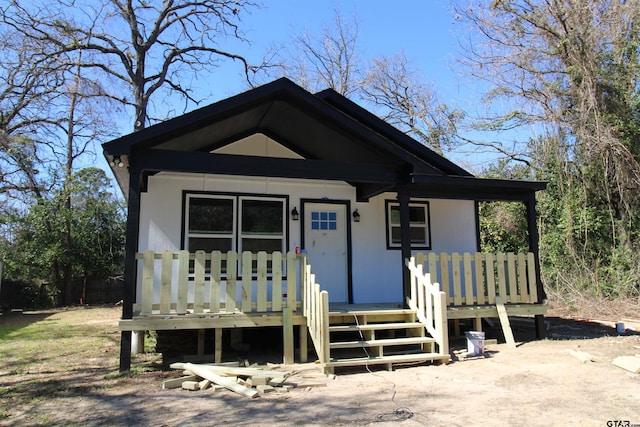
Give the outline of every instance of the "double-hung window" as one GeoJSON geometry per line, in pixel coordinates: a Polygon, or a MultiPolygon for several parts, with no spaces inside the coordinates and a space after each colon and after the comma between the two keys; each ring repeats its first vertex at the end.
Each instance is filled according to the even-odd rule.
{"type": "Polygon", "coordinates": [[[204,195],[188,195],[186,202],[186,246],[189,251],[204,250],[208,252],[218,250],[225,252],[231,250],[235,247],[236,218],[235,214],[236,206],[236,198],[228,197],[211,197],[204,195]]]}
{"type": "Polygon", "coordinates": [[[217,250],[224,252],[231,250],[240,252],[245,251],[257,252],[262,251],[270,252],[286,250],[286,229],[285,225],[286,199],[275,197],[246,196],[203,194],[186,194],[185,201],[185,247],[191,252],[198,250],[212,251],[217,250]]]}
{"type": "MultiPolygon", "coordinates": [[[[409,223],[411,246],[414,249],[431,249],[431,241],[429,223],[429,205],[427,201],[411,201],[409,204],[409,223]]],[[[401,248],[401,234],[400,207],[398,203],[393,201],[388,200],[385,202],[386,212],[387,236],[387,248],[392,249],[401,248]]]]}
{"type": "Polygon", "coordinates": [[[270,252],[279,251],[284,252],[284,233],[285,229],[284,222],[285,215],[284,200],[272,199],[261,199],[240,197],[240,224],[239,231],[240,237],[238,250],[255,252],[262,251],[270,252]]]}

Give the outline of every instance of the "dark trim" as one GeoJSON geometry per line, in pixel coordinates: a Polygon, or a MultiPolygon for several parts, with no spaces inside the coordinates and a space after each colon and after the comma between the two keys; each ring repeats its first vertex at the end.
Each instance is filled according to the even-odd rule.
{"type": "Polygon", "coordinates": [[[398,172],[391,170],[386,170],[380,165],[367,165],[328,160],[272,158],[256,156],[248,156],[167,150],[144,150],[135,153],[140,168],[150,172],[166,171],[171,172],[201,173],[268,177],[341,180],[351,182],[359,182],[393,184],[398,178],[398,172]]]}
{"type": "Polygon", "coordinates": [[[400,208],[401,238],[401,263],[403,282],[403,299],[402,297],[403,307],[407,308],[408,305],[406,300],[410,293],[411,287],[409,270],[405,265],[405,260],[411,258],[410,227],[410,217],[409,202],[410,198],[408,194],[401,189],[398,192],[397,197],[400,208]]]}
{"type": "MultiPolygon", "coordinates": [[[[124,279],[122,319],[133,319],[133,305],[135,301],[137,276],[137,263],[135,257],[138,248],[139,236],[140,198],[141,170],[130,167],[129,181],[128,204],[126,227],[125,256],[124,265],[124,279]]],[[[132,340],[130,331],[123,331],[121,335],[120,362],[119,372],[125,372],[130,370],[131,362],[131,348],[132,340]]]]}
{"type": "Polygon", "coordinates": [[[544,303],[547,298],[547,296],[542,283],[540,267],[539,252],[539,239],[537,227],[537,222],[536,205],[535,194],[530,199],[525,202],[525,206],[527,211],[527,222],[529,242],[529,251],[533,253],[535,260],[536,282],[538,297],[538,303],[544,303]]]}
{"type": "MultiPolygon", "coordinates": [[[[217,191],[189,190],[182,190],[181,227],[180,248],[185,250],[186,230],[186,200],[188,195],[218,196],[233,197],[236,202],[236,209],[234,213],[236,217],[236,224],[240,225],[240,213],[239,204],[240,198],[244,197],[249,198],[262,199],[266,198],[275,199],[281,199],[284,203],[284,209],[285,235],[283,238],[285,242],[285,255],[290,249],[290,196],[282,194],[245,193],[217,191]]],[[[240,234],[239,230],[235,230],[235,237],[234,246],[237,252],[239,244],[240,234]]],[[[238,280],[243,279],[239,271],[237,277],[238,280]]],[[[286,279],[285,275],[282,279],[286,279]]]]}
{"type": "MultiPolygon", "coordinates": [[[[424,205],[425,207],[427,235],[427,240],[426,245],[413,244],[409,239],[411,250],[417,249],[432,250],[432,237],[430,219],[430,204],[428,200],[413,199],[409,199],[408,203],[410,208],[413,205],[424,205]]],[[[386,249],[389,250],[402,250],[402,243],[398,246],[393,246],[391,240],[390,229],[389,206],[394,205],[400,206],[398,200],[385,199],[385,227],[386,249]]],[[[411,225],[409,221],[409,226],[411,225]]]]}
{"type": "MultiPolygon", "coordinates": [[[[104,149],[108,154],[117,155],[129,154],[131,150],[157,147],[163,143],[238,116],[248,111],[260,109],[267,111],[278,103],[288,104],[291,108],[295,108],[348,139],[366,141],[369,148],[378,152],[380,156],[408,162],[426,164],[425,160],[418,157],[388,138],[372,130],[371,124],[351,116],[343,110],[310,93],[286,78],[282,78],[183,115],[149,127],[141,131],[126,135],[104,144],[104,149]]],[[[244,123],[236,134],[245,134],[249,131],[264,132],[268,125],[264,121],[265,113],[244,123]]],[[[420,145],[417,141],[412,140],[415,145],[420,145]]]]}
{"type": "Polygon", "coordinates": [[[523,181],[492,179],[471,177],[412,174],[412,184],[405,189],[411,196],[418,197],[486,201],[527,201],[534,192],[546,189],[546,182],[536,181],[523,181]]]}
{"type": "Polygon", "coordinates": [[[353,304],[353,282],[352,278],[353,274],[352,267],[352,236],[351,225],[352,221],[351,208],[351,204],[350,200],[326,199],[321,199],[301,198],[300,200],[301,208],[300,206],[301,246],[304,250],[305,246],[305,221],[306,204],[310,203],[344,205],[346,209],[346,216],[347,248],[347,294],[348,299],[347,303],[353,304]]]}
{"type": "Polygon", "coordinates": [[[475,216],[475,220],[476,226],[475,224],[476,232],[476,250],[477,252],[481,252],[481,229],[479,209],[479,203],[481,202],[476,201],[474,202],[475,216]]]}
{"type": "MultiPolygon", "coordinates": [[[[536,277],[536,284],[538,296],[538,303],[543,304],[548,299],[542,282],[541,275],[539,252],[539,238],[537,226],[536,201],[535,194],[532,194],[529,199],[524,202],[527,210],[527,222],[529,241],[529,250],[534,254],[536,277]]],[[[543,315],[535,315],[534,318],[535,331],[537,339],[544,339],[546,336],[546,327],[543,315]]]]}

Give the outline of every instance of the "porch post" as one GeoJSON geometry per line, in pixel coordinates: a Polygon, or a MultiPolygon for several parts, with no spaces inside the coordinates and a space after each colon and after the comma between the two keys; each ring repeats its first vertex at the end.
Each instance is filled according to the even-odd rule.
{"type": "MultiPolygon", "coordinates": [[[[139,218],[140,210],[140,194],[141,170],[130,166],[129,175],[128,212],[126,226],[126,237],[125,250],[124,273],[123,306],[122,319],[131,319],[133,316],[133,304],[135,300],[137,268],[135,257],[138,246],[139,218]]],[[[121,331],[120,363],[119,368],[120,372],[125,372],[130,370],[131,362],[132,331],[121,331]]]]}
{"type": "Polygon", "coordinates": [[[403,306],[407,308],[407,298],[410,294],[410,272],[405,266],[405,259],[411,258],[411,246],[410,223],[409,196],[402,188],[398,190],[397,198],[399,203],[400,213],[401,239],[401,258],[403,285],[403,306]]]}
{"type": "MultiPolygon", "coordinates": [[[[538,303],[543,303],[547,297],[542,284],[540,269],[539,252],[539,238],[537,226],[536,203],[535,194],[533,191],[525,202],[524,201],[527,211],[527,220],[529,244],[529,251],[534,254],[536,278],[536,283],[538,298],[538,303]]],[[[536,335],[538,339],[545,338],[546,332],[543,315],[535,315],[535,323],[536,335]]]]}

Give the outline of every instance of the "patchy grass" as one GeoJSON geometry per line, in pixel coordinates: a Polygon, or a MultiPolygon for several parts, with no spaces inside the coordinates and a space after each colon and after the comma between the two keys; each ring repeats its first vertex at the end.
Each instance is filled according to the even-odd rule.
{"type": "MultiPolygon", "coordinates": [[[[20,420],[15,424],[49,425],[58,423],[50,419],[43,419],[41,414],[30,416],[30,409],[45,404],[52,399],[62,399],[98,394],[103,390],[117,387],[133,376],[157,370],[159,356],[151,353],[135,357],[131,374],[124,376],[117,373],[120,335],[117,325],[120,314],[120,308],[93,308],[80,308],[6,314],[0,315],[0,421],[20,420]]],[[[152,352],[153,347],[146,347],[152,352]]]]}

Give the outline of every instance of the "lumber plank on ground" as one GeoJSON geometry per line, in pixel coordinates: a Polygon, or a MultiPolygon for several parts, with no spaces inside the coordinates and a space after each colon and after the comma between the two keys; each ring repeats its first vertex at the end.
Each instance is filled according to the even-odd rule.
{"type": "Polygon", "coordinates": [[[195,381],[199,378],[198,377],[194,375],[186,375],[188,376],[184,376],[177,378],[170,379],[163,381],[162,389],[170,389],[179,388],[181,387],[183,382],[188,381],[195,381]]]}
{"type": "MultiPolygon", "coordinates": [[[[253,376],[258,376],[276,378],[284,377],[286,378],[291,374],[285,371],[271,370],[257,368],[253,368],[230,366],[223,366],[215,364],[198,364],[196,365],[222,376],[244,376],[248,377],[253,376]]],[[[193,365],[189,363],[179,362],[175,362],[170,365],[171,369],[185,370],[190,371],[185,365],[193,365]]]]}
{"type": "Polygon", "coordinates": [[[640,357],[634,356],[620,356],[613,360],[614,365],[633,373],[640,373],[640,357]]]}
{"type": "Polygon", "coordinates": [[[186,390],[195,391],[199,390],[200,389],[199,382],[197,381],[184,381],[181,385],[182,389],[186,390]]]}
{"type": "Polygon", "coordinates": [[[269,381],[269,378],[265,376],[252,376],[247,379],[247,385],[252,386],[267,385],[269,381]]]}
{"type": "Polygon", "coordinates": [[[200,365],[198,365],[187,363],[183,368],[202,378],[223,386],[230,390],[243,395],[247,397],[254,398],[258,396],[259,392],[250,388],[244,386],[237,383],[235,379],[219,375],[200,365]]]}
{"type": "Polygon", "coordinates": [[[567,352],[572,356],[579,360],[580,362],[585,363],[592,362],[594,357],[590,355],[590,354],[583,351],[571,350],[567,352]]]}
{"type": "Polygon", "coordinates": [[[512,329],[511,329],[507,313],[503,300],[500,296],[496,296],[495,300],[497,309],[499,316],[500,321],[505,338],[506,342],[510,348],[514,348],[516,347],[512,329]]]}

